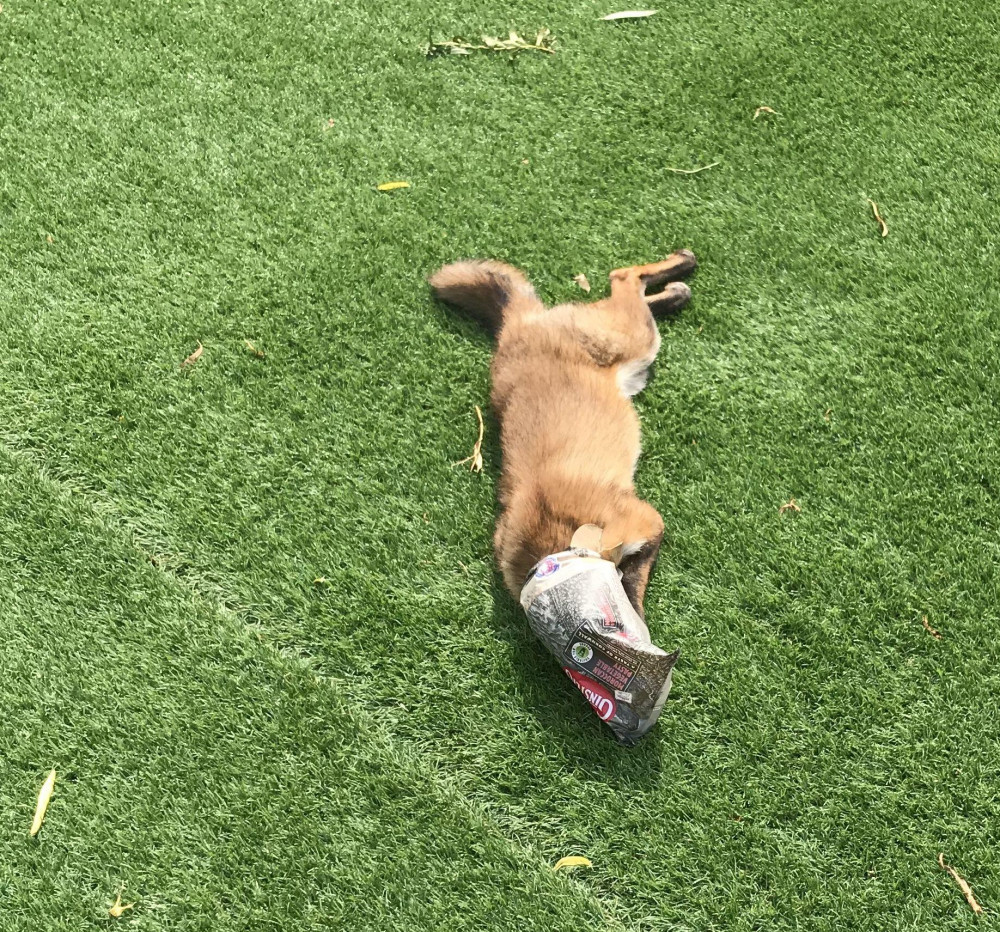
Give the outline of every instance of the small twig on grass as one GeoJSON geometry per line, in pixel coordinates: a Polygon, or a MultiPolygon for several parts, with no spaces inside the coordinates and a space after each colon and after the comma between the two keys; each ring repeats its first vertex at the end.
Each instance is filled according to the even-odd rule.
{"type": "Polygon", "coordinates": [[[767,113],[775,115],[778,115],[777,111],[773,110],[771,107],[765,106],[761,106],[755,109],[753,119],[755,120],[759,117],[761,113],[767,113]]]}
{"type": "Polygon", "coordinates": [[[473,448],[472,454],[468,457],[452,464],[454,466],[463,465],[470,462],[470,471],[479,473],[483,471],[483,460],[481,450],[484,434],[484,424],[482,414],[480,407],[476,405],[475,410],[478,420],[479,427],[478,438],[473,448]]]}
{"type": "Polygon", "coordinates": [[[782,514],[789,510],[792,510],[797,513],[801,512],[801,508],[793,497],[786,503],[779,507],[779,514],[782,514]]]}
{"type": "Polygon", "coordinates": [[[666,166],[664,166],[664,170],[675,173],[686,174],[695,174],[712,168],[720,164],[721,164],[720,160],[695,169],[684,169],[666,166]]]}
{"type": "Polygon", "coordinates": [[[980,914],[985,911],[976,900],[971,888],[969,884],[958,873],[953,867],[945,864],[943,854],[939,852],[938,859],[939,866],[950,874],[961,890],[966,900],[974,913],[980,914]]]}
{"type": "Polygon", "coordinates": [[[498,52],[510,52],[535,51],[554,54],[554,39],[547,27],[539,30],[533,42],[525,40],[512,30],[506,39],[485,35],[480,37],[480,43],[471,42],[459,37],[448,40],[434,40],[430,37],[425,51],[428,58],[445,54],[468,55],[475,51],[498,52]]]}
{"type": "Polygon", "coordinates": [[[922,615],[922,627],[926,630],[936,639],[941,639],[942,636],[939,631],[932,627],[929,623],[927,615],[922,615]]]}
{"type": "Polygon", "coordinates": [[[879,213],[878,204],[869,198],[868,201],[872,207],[874,216],[881,227],[881,235],[884,239],[888,234],[888,225],[879,213]]]}

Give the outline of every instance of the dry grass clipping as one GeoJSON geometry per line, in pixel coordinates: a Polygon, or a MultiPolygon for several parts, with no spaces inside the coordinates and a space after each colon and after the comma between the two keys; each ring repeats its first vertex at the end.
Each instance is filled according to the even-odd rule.
{"type": "Polygon", "coordinates": [[[783,514],[787,511],[791,510],[797,513],[801,512],[801,508],[794,498],[791,498],[788,502],[780,506],[778,510],[780,514],[783,514]]]}
{"type": "Polygon", "coordinates": [[[942,636],[939,631],[932,627],[929,623],[927,615],[922,615],[922,627],[926,630],[936,639],[941,639],[942,636]]]}
{"type": "Polygon", "coordinates": [[[666,166],[662,167],[668,172],[692,175],[712,168],[720,164],[720,161],[716,161],[710,164],[694,169],[684,169],[666,166]]]}
{"type": "Polygon", "coordinates": [[[884,239],[888,234],[888,225],[880,214],[877,203],[868,198],[868,201],[872,208],[874,217],[880,225],[881,229],[881,235],[884,239]]]}
{"type": "Polygon", "coordinates": [[[135,904],[134,903],[122,904],[121,900],[122,896],[120,890],[115,901],[108,909],[108,914],[113,918],[120,918],[126,910],[133,909],[135,904]]]}
{"type": "Polygon", "coordinates": [[[203,345],[199,341],[197,349],[186,358],[181,364],[181,369],[191,366],[199,360],[204,351],[203,345]]]}
{"type": "Polygon", "coordinates": [[[778,115],[777,112],[770,107],[766,106],[761,106],[755,109],[753,119],[755,120],[759,117],[761,113],[767,113],[775,115],[778,115]]]}
{"type": "Polygon", "coordinates": [[[658,11],[652,10],[627,10],[606,15],[599,18],[603,21],[615,21],[646,18],[653,16],[658,11]]]}
{"type": "Polygon", "coordinates": [[[974,913],[978,914],[982,914],[984,910],[977,901],[970,886],[964,878],[962,878],[954,868],[945,864],[944,860],[943,853],[939,853],[938,858],[939,865],[943,870],[947,871],[956,882],[974,913]]]}
{"type": "Polygon", "coordinates": [[[467,41],[459,37],[448,40],[437,40],[429,39],[425,52],[428,57],[450,54],[459,55],[468,55],[475,51],[496,52],[509,52],[513,54],[526,51],[536,51],[554,55],[554,39],[547,27],[538,31],[533,42],[527,41],[511,30],[507,38],[483,35],[479,43],[467,41]]]}
{"type": "Polygon", "coordinates": [[[266,354],[255,346],[253,342],[248,339],[245,339],[244,342],[249,351],[257,358],[265,358],[266,354]]]}
{"type": "Polygon", "coordinates": [[[469,462],[471,471],[478,473],[483,471],[483,460],[481,450],[484,434],[484,424],[482,414],[480,407],[476,405],[475,410],[478,420],[478,438],[470,455],[464,459],[452,464],[454,466],[463,465],[469,462]]]}
{"type": "Polygon", "coordinates": [[[36,836],[40,829],[53,793],[56,776],[56,770],[52,769],[49,774],[39,792],[38,796],[33,821],[29,833],[31,837],[36,836]]]}

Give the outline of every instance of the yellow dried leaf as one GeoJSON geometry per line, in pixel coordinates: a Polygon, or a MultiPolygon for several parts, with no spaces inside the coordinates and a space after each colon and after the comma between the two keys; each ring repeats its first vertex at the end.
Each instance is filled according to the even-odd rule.
{"type": "Polygon", "coordinates": [[[38,796],[33,820],[29,834],[32,837],[36,836],[41,826],[47,810],[54,788],[56,777],[56,770],[52,769],[40,790],[38,796]]]}
{"type": "Polygon", "coordinates": [[[584,292],[588,293],[592,290],[590,284],[585,274],[582,273],[574,276],[573,280],[584,292]]]}
{"type": "Polygon", "coordinates": [[[121,893],[119,892],[114,903],[109,907],[108,912],[112,918],[120,918],[126,910],[134,908],[135,903],[122,904],[121,899],[121,893]]]}
{"type": "Polygon", "coordinates": [[[199,342],[197,349],[184,360],[181,364],[181,368],[182,368],[195,364],[202,355],[204,351],[203,345],[199,342]]]}
{"type": "Polygon", "coordinates": [[[566,868],[579,867],[591,867],[592,863],[588,858],[581,856],[569,856],[559,859],[555,864],[553,869],[558,870],[566,868]]]}
{"type": "Polygon", "coordinates": [[[412,185],[407,181],[397,181],[393,182],[389,182],[377,185],[377,190],[381,192],[389,192],[401,189],[409,188],[412,185]]]}

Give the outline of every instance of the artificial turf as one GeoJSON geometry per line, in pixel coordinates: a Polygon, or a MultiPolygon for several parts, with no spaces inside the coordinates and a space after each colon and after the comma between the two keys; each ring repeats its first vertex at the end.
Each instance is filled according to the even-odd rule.
{"type": "Polygon", "coordinates": [[[76,928],[123,881],[138,903],[129,920],[148,928],[260,928],[292,922],[378,928],[620,926],[628,930],[961,929],[976,918],[935,860],[940,851],[968,877],[985,907],[1000,903],[997,773],[998,283],[994,198],[1000,177],[998,13],[993,4],[710,2],[619,25],[596,20],[612,8],[581,2],[365,5],[297,0],[280,5],[14,2],[0,11],[0,262],[0,440],[5,448],[3,642],[5,730],[0,906],[15,928],[76,928]],[[499,451],[491,424],[482,476],[452,468],[476,438],[472,406],[487,399],[488,340],[428,298],[424,275],[459,256],[502,257],[525,268],[549,301],[578,296],[571,276],[585,271],[599,293],[608,268],[659,257],[681,245],[700,255],[694,303],[664,329],[657,376],[639,400],[645,447],[637,482],[669,526],[646,611],[657,642],[684,650],[657,732],[632,752],[618,747],[534,640],[491,569],[489,546],[499,451]],[[422,58],[426,35],[553,30],[557,54],[422,58]],[[73,773],[35,848],[23,837],[33,795],[50,765],[73,773]],[[543,865],[579,852],[595,864],[567,881],[543,865]],[[867,199],[876,199],[891,231],[882,240],[867,199]],[[412,188],[382,196],[372,186],[403,178],[412,188]],[[693,177],[667,171],[720,161],[693,177]]]}

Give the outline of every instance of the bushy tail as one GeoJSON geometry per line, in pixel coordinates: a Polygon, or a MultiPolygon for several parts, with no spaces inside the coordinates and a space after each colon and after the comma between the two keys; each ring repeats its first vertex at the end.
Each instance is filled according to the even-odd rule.
{"type": "Polygon", "coordinates": [[[506,264],[489,260],[461,261],[444,266],[430,277],[429,282],[436,296],[442,300],[466,310],[493,332],[499,331],[506,317],[522,311],[539,307],[539,301],[531,285],[520,271],[506,264]]]}

